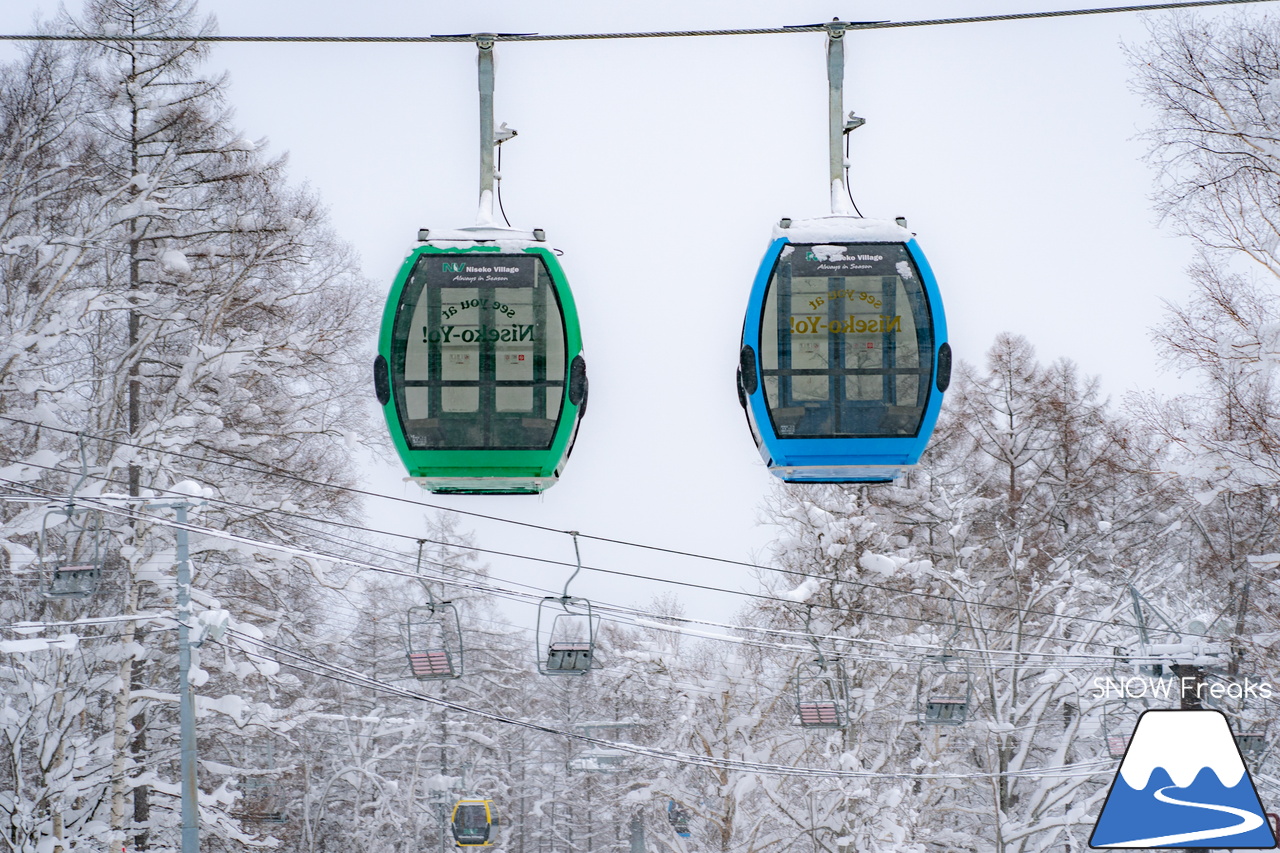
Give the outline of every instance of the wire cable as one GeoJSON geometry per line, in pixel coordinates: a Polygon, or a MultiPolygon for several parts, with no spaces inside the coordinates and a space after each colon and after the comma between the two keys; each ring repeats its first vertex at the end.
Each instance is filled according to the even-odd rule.
{"type": "MultiPolygon", "coordinates": [[[[292,554],[306,558],[339,562],[358,569],[366,569],[411,577],[416,575],[405,571],[398,571],[360,561],[279,544],[266,542],[248,537],[240,537],[227,531],[216,531],[211,528],[198,527],[191,525],[187,529],[193,532],[198,532],[213,536],[219,536],[241,542],[292,554]]],[[[940,620],[901,614],[896,614],[860,609],[854,609],[859,613],[873,618],[886,619],[901,619],[941,627],[952,627],[951,623],[946,623],[940,620]]],[[[670,581],[645,575],[588,567],[592,570],[610,574],[616,574],[656,582],[706,589],[712,591],[728,591],[718,588],[678,581],[670,581]]],[[[1028,611],[1006,605],[996,605],[981,603],[966,603],[967,606],[987,607],[1015,612],[1021,614],[1037,614],[1061,619],[1062,615],[1038,611],[1028,611]]],[[[950,601],[950,597],[934,593],[926,593],[914,590],[905,591],[886,587],[874,587],[877,589],[897,595],[915,596],[950,601]]],[[[1028,638],[1067,642],[1067,638],[1039,635],[1029,635],[1018,629],[985,628],[988,632],[1006,634],[1016,634],[1028,638]]],[[[512,590],[504,590],[498,593],[500,596],[512,599],[539,600],[551,592],[544,589],[539,591],[543,595],[536,596],[512,590]]],[[[742,592],[743,596],[784,604],[796,603],[773,596],[742,592]]],[[[1107,620],[1101,620],[1072,616],[1070,621],[1089,622],[1108,626],[1115,623],[1107,620]]],[[[1074,642],[1110,648],[1114,648],[1114,644],[1103,641],[1078,640],[1074,642]]],[[[619,608],[614,611],[628,610],[639,615],[662,619],[660,615],[646,613],[629,608],[619,608]]],[[[477,591],[494,593],[496,589],[472,583],[469,587],[477,591]]],[[[213,499],[222,504],[242,509],[258,511],[258,508],[244,507],[229,501],[213,499]]],[[[61,469],[24,462],[29,467],[51,471],[61,472],[61,469]]],[[[826,610],[845,611],[850,608],[831,605],[813,605],[826,610]]],[[[981,654],[990,654],[994,650],[960,649],[955,650],[981,654]]],[[[834,579],[827,579],[862,586],[870,586],[859,582],[834,579]]],[[[737,626],[716,625],[718,627],[738,630],[737,626]]],[[[633,544],[617,540],[605,540],[620,544],[633,544]]],[[[173,451],[161,451],[180,456],[184,455],[173,451]]],[[[13,488],[22,485],[8,480],[13,488]]],[[[5,418],[21,423],[28,423],[13,418],[5,418]]],[[[218,460],[206,460],[216,465],[218,460]]],[[[570,566],[571,564],[560,562],[559,565],[570,566]]],[[[684,556],[698,556],[685,552],[684,556]]],[[[759,569],[768,569],[768,567],[754,566],[759,569]]],[[[784,572],[788,570],[773,569],[784,572]]],[[[106,482],[112,482],[99,477],[106,482]]],[[[558,562],[547,560],[543,562],[558,562]]],[[[538,589],[533,586],[528,589],[538,589]]],[[[7,417],[0,415],[0,419],[7,417]]],[[[807,578],[812,576],[802,575],[807,578]]],[[[130,516],[138,518],[142,516],[130,516]]]]}
{"type": "MultiPolygon", "coordinates": [[[[398,44],[473,43],[482,36],[495,42],[530,42],[672,38],[831,32],[833,28],[828,23],[764,28],[754,28],[564,34],[523,34],[483,33],[417,36],[238,36],[204,35],[179,36],[98,34],[0,34],[0,41],[90,42],[105,43],[287,43],[312,44],[398,44]]],[[[946,25],[1061,18],[1109,14],[1240,5],[1274,0],[1190,0],[1183,2],[1008,14],[908,21],[837,22],[843,32],[946,25]]]]}
{"type": "MultiPolygon", "coordinates": [[[[612,615],[606,619],[616,624],[791,654],[811,654],[812,636],[800,631],[743,625],[734,625],[647,612],[638,608],[597,603],[596,610],[612,615]],[[751,639],[748,635],[756,635],[765,639],[751,639]]],[[[300,558],[345,565],[352,568],[420,580],[441,580],[471,591],[517,602],[540,604],[548,598],[559,599],[545,589],[528,592],[513,590],[478,581],[467,581],[457,578],[425,578],[416,572],[368,563],[341,555],[326,554],[302,547],[270,542],[194,524],[179,525],[174,521],[103,505],[99,511],[134,520],[148,519],[151,523],[292,555],[300,558]]],[[[1036,661],[1051,661],[1082,666],[1104,662],[1113,666],[1119,658],[1116,653],[1095,655],[1078,652],[1039,652],[1022,650],[949,646],[948,650],[976,656],[970,668],[993,671],[1010,667],[1034,666],[1036,661]],[[1002,657],[1015,659],[1001,663],[1002,657]]],[[[943,649],[908,642],[870,638],[830,636],[823,638],[835,646],[833,656],[900,665],[919,665],[922,657],[943,649]]],[[[940,627],[953,627],[951,623],[917,617],[899,617],[940,627]]],[[[1113,643],[1076,639],[1072,643],[1115,648],[1113,643]]],[[[1022,637],[1068,642],[1065,638],[1023,633],[1022,637]]],[[[891,614],[856,611],[881,618],[896,618],[891,614]]],[[[987,632],[1002,634],[1016,633],[1009,630],[990,628],[987,632]]],[[[497,623],[508,629],[521,630],[509,623],[497,623]]]]}
{"type": "Polygon", "coordinates": [[[499,143],[494,146],[497,150],[496,156],[495,195],[498,205],[499,210],[507,227],[510,228],[511,224],[505,212],[502,196],[502,180],[501,176],[502,168],[502,145],[499,143]]]}
{"type": "MultiPolygon", "coordinates": [[[[568,536],[570,531],[441,505],[383,495],[365,490],[311,480],[269,467],[253,467],[160,448],[153,448],[119,439],[95,436],[97,440],[131,448],[268,476],[275,476],[314,487],[332,489],[439,511],[568,536]]],[[[854,586],[863,589],[897,595],[906,594],[942,602],[951,601],[955,596],[914,590],[907,592],[890,587],[847,579],[824,578],[793,570],[640,543],[582,533],[578,533],[583,539],[764,571],[788,575],[804,580],[818,580],[854,586]]],[[[966,606],[1008,611],[1013,613],[1061,618],[1060,614],[1047,611],[1026,610],[1008,605],[964,601],[959,601],[966,606]]],[[[746,597],[778,599],[757,594],[638,575],[639,578],[680,586],[725,592],[746,597]]],[[[73,430],[34,423],[6,415],[0,415],[1,420],[73,435],[82,434],[73,430]]],[[[414,535],[348,525],[362,531],[413,540],[420,538],[414,535]]],[[[506,554],[521,559],[528,559],[568,567],[569,563],[522,555],[506,554]]],[[[1106,624],[1112,623],[1083,616],[1074,616],[1073,621],[1106,624]]],[[[229,501],[219,500],[223,504],[261,513],[262,507],[245,507],[229,501]]],[[[23,462],[30,467],[63,473],[60,469],[23,462]]],[[[344,523],[336,521],[309,519],[319,524],[333,525],[344,523]]],[[[114,482],[102,477],[97,477],[104,482],[114,482]]],[[[826,605],[815,605],[827,609],[833,609],[826,605]]],[[[267,508],[271,512],[283,511],[267,508]]],[[[613,571],[592,568],[596,571],[613,571]]],[[[15,464],[21,460],[11,459],[15,464]]]]}
{"type": "MultiPolygon", "coordinates": [[[[174,521],[105,505],[97,505],[99,511],[137,520],[145,519],[160,525],[309,559],[336,563],[360,570],[368,570],[410,578],[422,578],[414,572],[386,567],[342,555],[326,554],[296,545],[272,542],[192,523],[181,525],[174,521]]],[[[539,602],[549,597],[558,598],[545,589],[532,593],[499,588],[473,581],[464,582],[454,578],[435,578],[481,593],[498,594],[509,599],[539,602]]],[[[812,605],[819,608],[841,612],[854,612],[876,619],[900,619],[936,627],[953,628],[954,623],[925,617],[832,605],[812,605]]],[[[986,626],[983,632],[1017,636],[1027,639],[1039,639],[1113,648],[1115,644],[1107,641],[1078,639],[1028,633],[1022,628],[1001,628],[986,626]]],[[[644,626],[674,631],[661,623],[671,617],[616,605],[611,608],[615,613],[628,613],[657,620],[644,626]]],[[[1038,655],[1034,652],[953,647],[952,650],[984,655],[995,654],[1038,655]]],[[[743,593],[752,597],[779,603],[795,603],[759,594],[743,593]]],[[[630,575],[662,584],[666,580],[642,575],[630,575]]],[[[731,630],[741,630],[740,626],[731,626],[714,623],[704,623],[731,630]]],[[[1114,622],[1089,619],[1099,625],[1110,626],[1114,622]]],[[[916,595],[915,591],[895,591],[895,595],[916,595]]],[[[721,637],[740,644],[742,639],[721,637]]],[[[1075,621],[1076,617],[1055,616],[1075,621]]],[[[85,497],[84,502],[91,503],[91,499],[85,497]]]]}
{"type": "Polygon", "coordinates": [[[855,201],[852,191],[850,173],[850,140],[851,132],[847,130],[844,134],[845,149],[844,170],[844,181],[846,192],[854,211],[859,217],[863,216],[855,201]]]}
{"type": "MultiPolygon", "coordinates": [[[[1112,766],[1111,760],[1099,760],[1060,767],[1029,770],[930,774],[910,773],[886,773],[781,765],[673,751],[599,738],[541,723],[514,718],[395,686],[319,658],[304,654],[231,629],[227,633],[241,643],[247,643],[261,650],[262,656],[282,666],[401,698],[419,701],[491,722],[528,729],[600,748],[614,750],[673,763],[757,773],[761,775],[832,778],[889,779],[985,779],[1008,778],[1079,777],[1095,775],[1112,766]],[[266,651],[288,659],[267,658],[266,651]]],[[[229,645],[220,639],[219,645],[229,645]]]]}

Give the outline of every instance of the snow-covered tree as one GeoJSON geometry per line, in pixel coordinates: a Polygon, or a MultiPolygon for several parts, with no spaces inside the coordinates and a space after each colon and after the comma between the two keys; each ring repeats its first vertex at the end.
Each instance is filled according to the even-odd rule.
{"type": "MultiPolygon", "coordinates": [[[[80,499],[107,491],[145,498],[191,479],[211,485],[214,499],[198,521],[245,536],[240,542],[194,537],[196,607],[229,609],[234,621],[272,638],[321,621],[322,589],[346,582],[323,565],[245,543],[257,537],[305,543],[315,535],[269,515],[280,508],[351,519],[358,509],[350,493],[322,486],[355,482],[348,439],[363,433],[369,409],[354,402],[364,379],[362,348],[373,306],[348,251],[332,237],[317,199],[287,185],[283,164],[235,129],[224,101],[225,80],[204,70],[207,47],[199,42],[148,42],[146,36],[200,35],[213,27],[197,20],[194,3],[177,0],[89,0],[81,19],[61,18],[57,27],[115,36],[86,47],[33,49],[25,61],[4,69],[0,113],[5,142],[0,154],[0,275],[4,339],[0,346],[0,404],[7,449],[18,461],[5,476],[40,495],[65,496],[87,466],[80,499]]],[[[87,795],[79,842],[65,822],[20,801],[5,813],[28,815],[4,834],[14,850],[42,850],[50,837],[69,847],[88,839],[143,848],[168,836],[176,822],[173,634],[132,620],[82,632],[95,636],[79,655],[83,672],[59,676],[93,684],[113,673],[116,694],[106,708],[65,717],[70,731],[15,729],[6,744],[23,769],[72,731],[96,749],[76,756],[110,792],[87,795]]],[[[5,622],[173,608],[173,533],[143,502],[117,502],[104,516],[106,562],[101,593],[78,603],[44,601],[38,554],[44,508],[4,508],[5,622]]],[[[290,678],[204,649],[202,724],[212,741],[256,731],[271,714],[248,714],[253,693],[291,708],[290,678]]],[[[224,780],[207,764],[208,846],[245,840],[234,818],[234,761],[224,780]]],[[[26,665],[5,671],[24,684],[26,665]]],[[[28,796],[25,778],[13,790],[28,796]]]]}
{"type": "MultiPolygon", "coordinates": [[[[1108,770],[1098,721],[1103,709],[1085,689],[1092,675],[1107,674],[1113,648],[1127,632],[1128,583],[1147,584],[1168,558],[1179,493],[1159,471],[1157,449],[1098,399],[1097,382],[1082,377],[1070,362],[1042,365],[1027,340],[1006,334],[995,340],[983,372],[961,365],[927,460],[901,487],[780,488],[770,515],[781,527],[774,561],[790,574],[768,583],[777,596],[805,602],[812,632],[843,653],[850,676],[851,722],[840,765],[866,770],[869,779],[845,782],[838,789],[845,802],[835,838],[851,849],[993,849],[1007,853],[1057,849],[1087,838],[1089,808],[1100,803],[1108,770]],[[970,689],[964,726],[921,725],[932,687],[963,698],[965,682],[970,689]],[[1097,776],[1046,772],[1066,764],[1099,771],[1097,776]]],[[[794,606],[774,611],[775,626],[805,629],[794,606]]]]}
{"type": "Polygon", "coordinates": [[[1280,252],[1278,246],[1280,175],[1280,19],[1266,13],[1207,20],[1185,15],[1150,22],[1150,41],[1129,50],[1138,88],[1157,117],[1148,135],[1150,160],[1157,169],[1157,208],[1180,232],[1198,244],[1198,256],[1188,269],[1192,296],[1168,307],[1164,321],[1156,330],[1156,341],[1170,365],[1186,378],[1185,391],[1169,401],[1150,396],[1134,402],[1151,429],[1178,451],[1168,465],[1185,479],[1179,583],[1162,602],[1179,628],[1195,617],[1209,626],[1210,639],[1231,643],[1230,659],[1217,664],[1218,678],[1274,671],[1280,649],[1274,640],[1280,609],[1270,581],[1278,561],[1280,525],[1280,395],[1274,369],[1280,357],[1280,252]]]}

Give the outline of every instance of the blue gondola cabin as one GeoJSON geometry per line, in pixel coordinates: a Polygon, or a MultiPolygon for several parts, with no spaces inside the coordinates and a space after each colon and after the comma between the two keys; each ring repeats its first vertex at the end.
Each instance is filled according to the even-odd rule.
{"type": "Polygon", "coordinates": [[[779,223],[755,279],[744,326],[738,373],[739,396],[758,447],[770,471],[787,482],[890,482],[917,463],[931,436],[950,377],[951,359],[941,298],[931,267],[910,231],[896,222],[841,216],[779,223]]]}

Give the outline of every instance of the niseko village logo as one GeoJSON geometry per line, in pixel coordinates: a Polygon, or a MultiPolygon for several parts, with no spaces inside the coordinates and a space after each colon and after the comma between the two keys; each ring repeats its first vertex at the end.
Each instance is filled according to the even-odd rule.
{"type": "Polygon", "coordinates": [[[1141,716],[1094,829],[1089,846],[1096,848],[1194,848],[1271,849],[1278,845],[1224,713],[1214,710],[1147,710],[1141,716]]]}

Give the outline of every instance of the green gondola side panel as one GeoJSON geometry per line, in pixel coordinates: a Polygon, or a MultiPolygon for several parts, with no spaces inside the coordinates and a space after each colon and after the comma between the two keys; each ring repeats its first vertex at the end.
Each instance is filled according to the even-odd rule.
{"type": "Polygon", "coordinates": [[[536,494],[555,484],[569,455],[586,402],[587,383],[577,311],[565,275],[554,252],[543,245],[505,240],[497,244],[419,245],[410,251],[393,284],[382,319],[374,386],[395,446],[409,476],[433,493],[536,494]]]}

